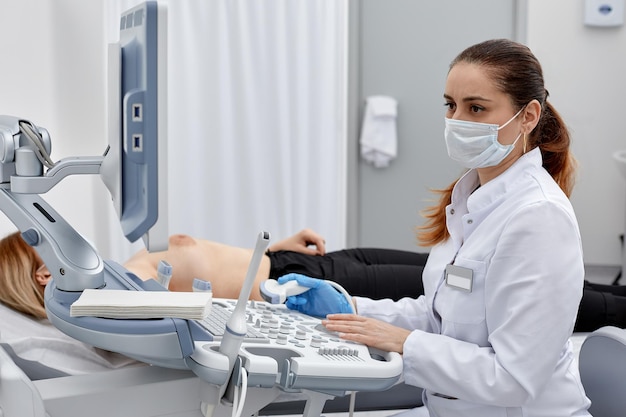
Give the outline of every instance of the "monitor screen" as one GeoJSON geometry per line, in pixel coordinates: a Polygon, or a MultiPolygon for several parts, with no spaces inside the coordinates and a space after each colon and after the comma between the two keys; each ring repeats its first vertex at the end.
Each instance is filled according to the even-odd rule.
{"type": "Polygon", "coordinates": [[[108,124],[109,146],[101,168],[101,176],[111,194],[124,236],[132,242],[142,237],[149,252],[167,249],[168,235],[167,182],[167,11],[165,6],[154,1],[148,1],[120,14],[120,43],[109,45],[108,80],[108,124]]]}

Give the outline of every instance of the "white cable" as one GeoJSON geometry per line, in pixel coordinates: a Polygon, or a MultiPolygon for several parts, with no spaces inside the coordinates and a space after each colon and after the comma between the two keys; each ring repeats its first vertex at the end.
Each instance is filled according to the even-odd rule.
{"type": "Polygon", "coordinates": [[[35,146],[38,152],[35,152],[35,154],[41,163],[48,168],[52,168],[55,164],[50,157],[44,146],[42,137],[34,125],[30,121],[24,120],[20,120],[19,123],[20,130],[35,146]]]}
{"type": "Polygon", "coordinates": [[[353,417],[355,409],[356,391],[352,391],[350,394],[349,411],[349,417],[353,417]]]}
{"type": "Polygon", "coordinates": [[[325,281],[328,283],[338,291],[344,295],[344,296],[350,305],[354,314],[356,314],[356,308],[353,302],[352,296],[339,284],[333,281],[327,280],[325,281]]]}
{"type": "MultiPolygon", "coordinates": [[[[330,285],[344,295],[351,307],[354,313],[356,314],[356,307],[353,302],[352,296],[339,284],[333,281],[326,280],[330,285]]],[[[356,391],[352,391],[350,395],[349,410],[349,417],[353,417],[354,415],[356,395],[356,391]]]]}
{"type": "Polygon", "coordinates": [[[240,368],[241,376],[241,395],[238,395],[238,386],[235,386],[234,398],[233,403],[233,412],[232,417],[241,417],[245,405],[245,401],[247,394],[247,372],[243,366],[240,368]]]}
{"type": "Polygon", "coordinates": [[[20,120],[19,124],[21,132],[25,134],[28,139],[34,144],[38,151],[36,155],[40,162],[48,168],[52,168],[55,164],[51,159],[46,149],[41,136],[36,127],[31,122],[24,120],[20,120]]]}
{"type": "Polygon", "coordinates": [[[231,417],[235,417],[236,415],[237,408],[239,407],[239,387],[236,385],[234,388],[233,400],[232,407],[231,417]]]}

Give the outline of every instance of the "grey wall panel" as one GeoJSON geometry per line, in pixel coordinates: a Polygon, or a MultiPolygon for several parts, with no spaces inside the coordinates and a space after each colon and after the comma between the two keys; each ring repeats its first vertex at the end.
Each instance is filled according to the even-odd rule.
{"type": "Polygon", "coordinates": [[[462,169],[448,158],[443,140],[444,118],[444,101],[442,97],[449,63],[464,47],[491,38],[515,38],[515,0],[440,0],[436,1],[406,0],[363,0],[354,3],[355,9],[352,24],[358,26],[357,35],[351,42],[351,47],[359,50],[352,55],[350,77],[358,77],[358,82],[352,84],[351,98],[358,114],[352,139],[353,149],[358,148],[358,135],[366,97],[373,95],[388,95],[398,99],[398,156],[388,168],[375,168],[359,159],[355,166],[351,185],[358,189],[350,208],[353,221],[349,223],[349,244],[415,250],[426,250],[416,247],[414,228],[423,222],[419,212],[432,203],[434,196],[428,188],[443,188],[462,173],[462,169]]]}

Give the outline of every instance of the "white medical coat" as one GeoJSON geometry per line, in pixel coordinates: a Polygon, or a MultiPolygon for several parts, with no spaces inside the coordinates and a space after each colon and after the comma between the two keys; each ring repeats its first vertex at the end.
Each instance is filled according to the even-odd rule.
{"type": "Polygon", "coordinates": [[[501,175],[478,188],[478,177],[475,170],[468,171],[458,182],[453,191],[451,204],[445,209],[450,239],[432,249],[423,276],[425,295],[415,299],[406,298],[398,301],[357,298],[358,314],[384,320],[405,328],[414,329],[404,344],[404,379],[409,384],[424,388],[424,400],[431,417],[515,417],[549,417],[588,416],[589,401],[584,392],[569,338],[572,333],[583,286],[584,272],[581,241],[577,222],[569,200],[542,166],[541,152],[537,148],[523,156],[501,175]],[[445,265],[452,264],[473,270],[472,292],[448,285],[445,281],[445,265]]]}

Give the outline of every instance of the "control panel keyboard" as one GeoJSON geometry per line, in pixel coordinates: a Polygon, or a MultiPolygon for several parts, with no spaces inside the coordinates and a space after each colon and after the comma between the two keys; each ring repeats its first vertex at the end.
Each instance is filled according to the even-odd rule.
{"type": "MultiPolygon", "coordinates": [[[[322,325],[320,320],[288,309],[283,305],[277,305],[255,301],[249,301],[246,310],[247,331],[244,341],[256,343],[275,343],[279,345],[291,344],[300,348],[304,348],[307,341],[312,348],[319,348],[330,339],[336,342],[341,342],[349,344],[356,344],[353,342],[341,341],[335,333],[329,331],[322,325]]],[[[202,320],[197,322],[212,334],[215,340],[219,341],[223,336],[227,322],[235,307],[237,300],[225,299],[214,299],[210,315],[202,320]]],[[[341,354],[356,353],[354,349],[340,349],[341,354]]]]}
{"type": "MultiPolygon", "coordinates": [[[[197,321],[200,325],[212,334],[215,340],[221,340],[224,333],[226,324],[234,308],[234,300],[228,300],[228,302],[223,303],[217,302],[213,302],[210,315],[203,319],[197,321]]],[[[252,326],[248,325],[247,328],[247,332],[244,340],[263,343],[269,343],[268,337],[252,326]]],[[[250,318],[250,313],[247,314],[250,318]]]]}
{"type": "MultiPolygon", "coordinates": [[[[259,385],[279,383],[282,387],[290,389],[378,390],[387,388],[397,381],[403,371],[400,354],[381,351],[358,343],[341,339],[336,333],[328,331],[321,323],[321,319],[290,310],[283,304],[273,304],[257,301],[248,301],[246,307],[247,334],[239,351],[252,380],[259,385]]],[[[228,320],[238,301],[227,299],[214,299],[210,318],[197,322],[213,335],[213,342],[196,342],[196,351],[191,357],[199,364],[215,371],[217,375],[221,369],[217,364],[220,343],[228,320]]]]}

